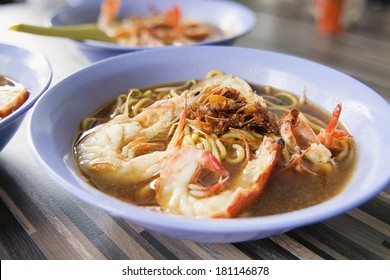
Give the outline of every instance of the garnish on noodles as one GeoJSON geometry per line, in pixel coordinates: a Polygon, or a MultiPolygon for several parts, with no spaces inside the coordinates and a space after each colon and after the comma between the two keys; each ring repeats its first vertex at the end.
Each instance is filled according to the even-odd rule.
{"type": "Polygon", "coordinates": [[[225,36],[225,32],[216,26],[194,19],[191,20],[183,17],[180,8],[178,4],[174,5],[170,10],[160,11],[154,6],[150,4],[150,14],[127,17],[117,19],[121,4],[121,0],[106,0],[102,3],[100,14],[98,20],[98,24],[99,28],[121,45],[138,46],[149,46],[153,47],[169,45],[182,45],[217,39],[225,36]]]}
{"type": "Polygon", "coordinates": [[[292,94],[267,86],[251,85],[239,77],[218,71],[210,71],[203,80],[192,80],[162,85],[157,85],[142,89],[133,88],[82,121],[81,134],[75,144],[75,158],[86,179],[100,190],[126,201],[163,212],[199,218],[224,218],[267,215],[292,211],[320,203],[333,197],[342,191],[353,171],[357,155],[356,147],[353,138],[339,122],[342,105],[337,103],[331,117],[319,108],[308,103],[304,95],[299,98],[292,94]]]}

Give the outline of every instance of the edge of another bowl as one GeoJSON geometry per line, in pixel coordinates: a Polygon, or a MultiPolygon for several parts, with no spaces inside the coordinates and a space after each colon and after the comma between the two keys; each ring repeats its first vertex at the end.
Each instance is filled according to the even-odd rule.
{"type": "MultiPolygon", "coordinates": [[[[230,12],[234,9],[241,15],[243,19],[240,23],[245,25],[240,31],[235,34],[218,39],[190,44],[184,46],[213,45],[228,45],[233,43],[234,41],[248,33],[255,27],[256,21],[256,15],[252,10],[243,4],[231,1],[207,0],[199,0],[195,3],[190,0],[174,1],[176,0],[163,0],[155,3],[156,7],[163,9],[166,6],[171,6],[177,3],[181,4],[185,7],[188,5],[197,8],[207,5],[212,5],[214,8],[210,10],[219,10],[214,7],[223,8],[230,12]]],[[[82,4],[75,6],[69,6],[58,9],[51,12],[48,20],[51,25],[55,26],[67,24],[77,24],[90,22],[96,20],[99,8],[101,3],[95,2],[94,3],[82,4]],[[77,22],[69,22],[66,17],[70,15],[78,17],[77,22]],[[85,16],[85,15],[87,10],[89,15],[85,16]]],[[[79,47],[94,50],[99,49],[107,51],[120,52],[130,52],[135,51],[156,49],[156,47],[144,46],[123,46],[111,43],[101,42],[89,40],[83,41],[74,41],[79,47]]],[[[136,1],[131,2],[126,2],[122,3],[122,13],[128,14],[128,13],[133,5],[138,5],[136,1]]],[[[147,4],[142,4],[142,9],[147,8],[147,4]]],[[[163,46],[157,48],[163,48],[170,47],[172,46],[163,46]]],[[[136,0],[142,3],[145,1],[136,0]]]]}

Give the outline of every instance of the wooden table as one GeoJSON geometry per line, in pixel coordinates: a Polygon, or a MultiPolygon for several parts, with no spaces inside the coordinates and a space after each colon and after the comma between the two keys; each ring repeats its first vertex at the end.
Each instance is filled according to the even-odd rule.
{"type": "MultiPolygon", "coordinates": [[[[52,181],[35,163],[27,146],[26,135],[26,121],[0,155],[0,259],[241,259],[390,259],[390,187],[370,201],[347,213],[321,223],[303,227],[275,237],[256,241],[231,244],[198,243],[173,239],[147,231],[125,220],[114,217],[72,196],[52,181]]],[[[313,60],[344,72],[370,86],[390,102],[390,10],[375,10],[367,8],[359,22],[339,36],[330,36],[318,33],[303,1],[248,1],[242,1],[256,12],[257,24],[254,30],[237,41],[235,45],[281,52],[313,60]]],[[[0,6],[0,42],[15,44],[40,51],[46,55],[52,65],[54,75],[52,85],[71,73],[91,63],[69,40],[21,34],[3,30],[11,24],[21,22],[42,24],[46,13],[40,8],[31,9],[27,4],[9,4],[0,6]]]]}

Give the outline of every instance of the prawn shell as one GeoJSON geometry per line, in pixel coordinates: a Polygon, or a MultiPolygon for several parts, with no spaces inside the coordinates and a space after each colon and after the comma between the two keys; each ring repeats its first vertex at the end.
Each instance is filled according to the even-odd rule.
{"type": "Polygon", "coordinates": [[[265,163],[265,167],[257,178],[252,186],[239,192],[234,198],[229,207],[224,211],[211,215],[211,218],[229,218],[237,216],[241,211],[253,204],[254,201],[260,197],[264,190],[267,181],[276,163],[277,155],[283,146],[279,143],[272,143],[269,138],[265,137],[261,148],[263,152],[259,156],[258,154],[258,159],[262,159],[265,163]],[[264,153],[265,150],[268,154],[266,158],[261,157],[264,153]]]}

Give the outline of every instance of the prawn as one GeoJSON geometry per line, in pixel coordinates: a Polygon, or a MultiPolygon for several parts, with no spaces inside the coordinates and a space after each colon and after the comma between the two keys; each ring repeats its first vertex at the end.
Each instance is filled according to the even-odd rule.
{"type": "Polygon", "coordinates": [[[330,120],[325,130],[321,130],[318,136],[318,138],[322,144],[324,144],[327,148],[332,150],[332,149],[336,150],[337,148],[335,141],[336,140],[341,140],[352,139],[352,135],[351,135],[346,131],[337,129],[338,123],[342,108],[342,104],[340,102],[335,108],[333,112],[330,120]]]}
{"type": "Polygon", "coordinates": [[[109,24],[115,20],[119,13],[121,6],[121,1],[119,0],[106,0],[102,2],[98,19],[97,23],[100,28],[105,29],[109,24]]]}
{"type": "Polygon", "coordinates": [[[164,165],[156,184],[156,199],[161,208],[165,211],[190,217],[203,218],[227,218],[237,216],[245,207],[250,205],[261,193],[275,164],[278,153],[283,145],[283,141],[276,141],[269,137],[265,136],[263,141],[256,152],[254,159],[248,161],[242,172],[233,178],[229,178],[229,173],[217,159],[213,156],[211,152],[194,148],[186,148],[178,149],[173,157],[169,158],[164,165]],[[203,169],[207,169],[219,175],[220,179],[216,184],[205,186],[197,182],[200,173],[203,169]]]}
{"type": "Polygon", "coordinates": [[[336,149],[335,142],[337,140],[351,139],[353,137],[346,131],[337,129],[337,127],[342,107],[341,103],[336,106],[333,112],[330,120],[326,128],[317,135],[309,125],[301,119],[299,117],[300,112],[296,109],[292,109],[289,114],[284,114],[281,120],[280,132],[282,137],[285,142],[288,152],[292,155],[291,160],[282,170],[289,168],[294,165],[298,171],[304,170],[310,173],[314,173],[302,163],[303,157],[313,164],[315,170],[329,170],[329,167],[333,166],[332,152],[330,151],[336,149]]]}
{"type": "MultiPolygon", "coordinates": [[[[139,114],[131,119],[124,115],[119,115],[110,121],[96,128],[80,139],[76,145],[75,152],[77,161],[81,170],[97,183],[121,185],[125,186],[132,183],[137,183],[148,179],[157,174],[160,170],[164,160],[173,149],[169,149],[160,151],[152,151],[159,148],[158,144],[151,142],[155,138],[169,130],[172,124],[182,113],[185,106],[186,97],[183,95],[164,100],[158,101],[145,109],[139,114]]],[[[169,147],[174,147],[173,141],[179,142],[179,137],[174,135],[169,147]]]]}

